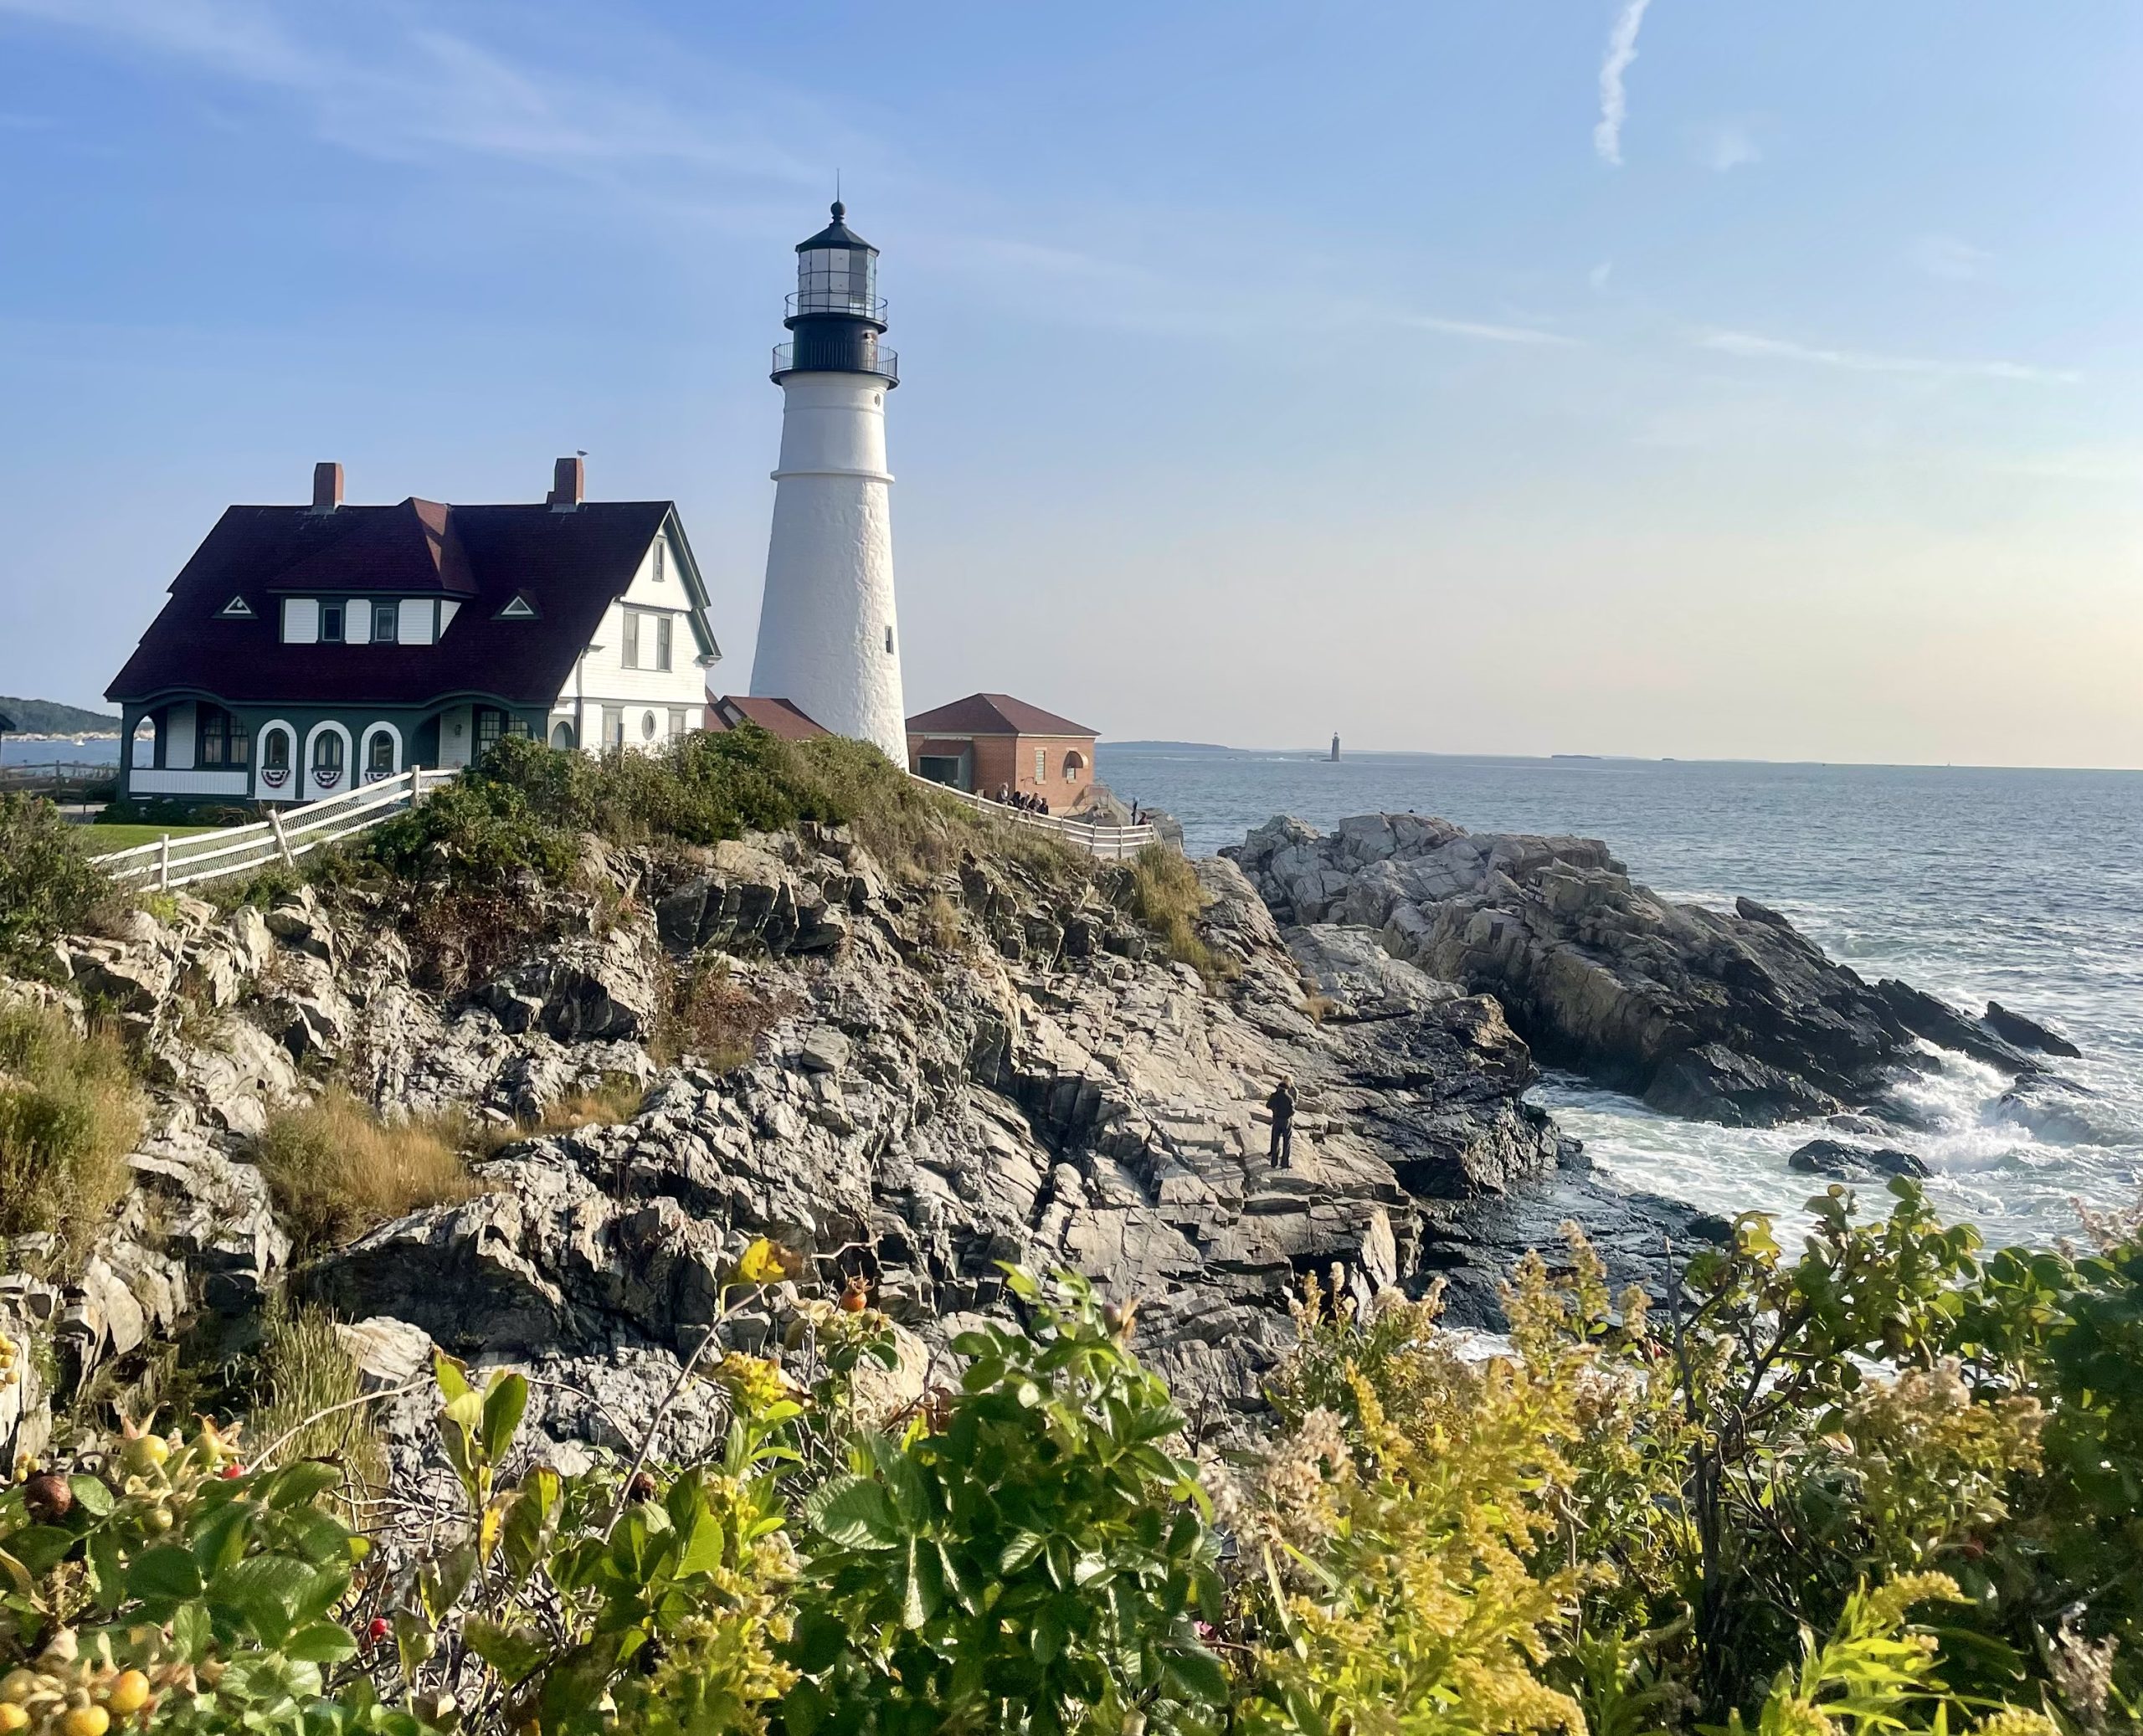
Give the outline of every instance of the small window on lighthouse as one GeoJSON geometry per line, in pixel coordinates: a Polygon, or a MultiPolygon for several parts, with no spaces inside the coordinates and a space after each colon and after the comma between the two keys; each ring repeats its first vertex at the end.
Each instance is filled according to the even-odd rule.
{"type": "Polygon", "coordinates": [[[893,629],[889,624],[885,630],[885,650],[887,655],[892,655],[895,648],[893,629]]]}

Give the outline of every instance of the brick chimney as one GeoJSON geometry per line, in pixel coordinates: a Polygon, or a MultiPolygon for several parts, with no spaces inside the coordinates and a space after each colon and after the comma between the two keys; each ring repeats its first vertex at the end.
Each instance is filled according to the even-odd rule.
{"type": "Polygon", "coordinates": [[[315,514],[333,513],[340,507],[343,493],[343,470],[341,463],[321,462],[315,465],[311,511],[315,514]]]}
{"type": "Polygon", "coordinates": [[[547,502],[553,511],[566,511],[575,510],[583,500],[584,493],[584,460],[578,456],[558,458],[555,462],[553,485],[547,497],[547,502]]]}

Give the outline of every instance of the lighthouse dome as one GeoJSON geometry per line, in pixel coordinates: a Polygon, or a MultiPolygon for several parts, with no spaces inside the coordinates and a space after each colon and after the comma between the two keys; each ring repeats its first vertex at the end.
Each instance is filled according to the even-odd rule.
{"type": "Polygon", "coordinates": [[[846,226],[844,205],[837,199],[831,206],[832,221],[821,231],[797,245],[798,284],[794,311],[795,315],[833,314],[882,321],[882,306],[875,295],[876,249],[846,226]]]}

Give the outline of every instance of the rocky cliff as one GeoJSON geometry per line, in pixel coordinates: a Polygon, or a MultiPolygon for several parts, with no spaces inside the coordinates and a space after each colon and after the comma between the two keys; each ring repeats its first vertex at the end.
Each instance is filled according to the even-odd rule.
{"type": "MultiPolygon", "coordinates": [[[[1141,1346],[1206,1429],[1257,1410],[1261,1375],[1292,1338],[1287,1302],[1299,1274],[1343,1262],[1358,1287],[1445,1281],[1458,1323],[1498,1324],[1497,1281],[1516,1255],[1577,1216],[1623,1276],[1653,1269],[1665,1240],[1719,1232],[1683,1208],[1608,1189],[1526,1095],[1542,1055],[1680,1113],[1761,1122],[1873,1105],[1903,1070],[1939,1065],[1920,1039],[1997,1061],[2027,1086],[2058,1085],[2000,1030],[1898,984],[1867,984],[1757,904],[1724,914],[1658,899],[1595,840],[1468,835],[1440,820],[1375,814],[1323,834],[1282,819],[1198,872],[1202,973],[1129,917],[1128,870],[1063,874],[1013,856],[967,856],[953,871],[896,884],[843,829],[807,827],[698,850],[588,850],[576,890],[526,884],[543,932],[475,981],[441,989],[437,916],[377,882],[224,912],[181,899],[164,922],[138,913],[123,937],[65,942],[54,964],[66,988],[0,982],[0,999],[44,999],[120,1022],[140,1055],[151,1111],[125,1199],[85,1252],[23,1236],[0,1250],[0,1334],[47,1347],[0,1395],[0,1458],[37,1450],[55,1397],[116,1389],[182,1333],[193,1356],[223,1357],[278,1290],[326,1305],[376,1386],[415,1382],[431,1343],[533,1374],[536,1420],[558,1453],[635,1446],[717,1312],[717,1284],[749,1239],[764,1234],[804,1258],[797,1295],[864,1283],[904,1333],[884,1402],[915,1401],[951,1334],[1004,1304],[1000,1262],[1078,1268],[1141,1304],[1141,1346]],[[272,1116],[333,1086],[389,1119],[457,1112],[480,1131],[472,1192],[298,1258],[254,1156],[272,1116]],[[630,1084],[623,1118],[540,1133],[547,1106],[630,1084]],[[1301,1094],[1292,1168],[1268,1165],[1267,1096],[1287,1075],[1301,1094]]],[[[694,1385],[671,1411],[659,1451],[687,1452],[709,1438],[717,1402],[694,1385]]],[[[414,1440],[423,1406],[412,1396],[397,1425],[414,1440]]]]}
{"type": "MultiPolygon", "coordinates": [[[[1652,1224],[1575,1172],[1549,1118],[1522,1100],[1536,1068],[1498,1006],[1349,935],[1284,936],[1249,881],[1228,861],[1200,864],[1214,979],[1170,958],[1123,912],[1112,874],[1054,882],[1009,860],[973,859],[925,886],[894,886],[844,831],[808,828],[657,859],[592,849],[583,893],[552,891],[552,936],[486,979],[445,995],[407,938],[412,913],[376,894],[291,892],[265,912],[181,901],[169,922],[138,916],[128,937],[63,946],[74,1013],[86,1002],[126,1023],[146,1061],[152,1128],[130,1160],[137,1185],[78,1269],[48,1280],[58,1250],[28,1238],[6,1250],[0,1331],[54,1343],[44,1372],[0,1394],[0,1445],[34,1451],[55,1379],[64,1395],[104,1369],[121,1374],[187,1326],[213,1338],[282,1285],[331,1308],[374,1383],[398,1385],[421,1369],[427,1341],[537,1374],[536,1420],[559,1446],[633,1444],[715,1313],[716,1284],[748,1238],[764,1233],[805,1257],[822,1287],[861,1279],[908,1333],[889,1402],[920,1394],[933,1355],[967,1316],[1002,1307],[1000,1261],[1077,1267],[1143,1301],[1141,1346],[1207,1421],[1258,1405],[1257,1377],[1292,1338],[1287,1302],[1298,1274],[1342,1261],[1364,1287],[1452,1276],[1463,1317],[1494,1317],[1493,1276],[1569,1211],[1629,1227],[1628,1252],[1652,1243],[1652,1224]],[[334,1081],[390,1117],[459,1108],[510,1140],[474,1165],[477,1193],[387,1224],[297,1266],[252,1153],[271,1114],[334,1081]],[[624,1075],[645,1087],[637,1112],[618,1122],[515,1138],[551,1102],[624,1075]],[[1267,1097],[1283,1073],[1302,1094],[1292,1168],[1268,1166],[1267,1097]],[[694,1014],[712,981],[715,1025],[694,1014]]],[[[667,1449],[686,1451],[712,1423],[712,1401],[691,1389],[671,1415],[667,1449]]]]}

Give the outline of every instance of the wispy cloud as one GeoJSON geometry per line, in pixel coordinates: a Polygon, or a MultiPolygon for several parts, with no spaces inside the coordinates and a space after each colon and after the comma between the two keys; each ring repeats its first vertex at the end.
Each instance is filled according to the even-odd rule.
{"type": "Polygon", "coordinates": [[[1614,268],[1612,259],[1599,261],[1588,274],[1588,282],[1595,291],[1604,291],[1607,286],[1614,268]]]}
{"type": "Polygon", "coordinates": [[[1405,316],[1400,323],[1417,329],[1493,343],[1566,347],[1581,347],[1580,341],[1566,335],[1540,328],[1422,315],[1405,316]]]}
{"type": "Polygon", "coordinates": [[[1601,114],[1593,135],[1595,152],[1606,164],[1621,165],[1621,136],[1628,110],[1624,75],[1637,56],[1637,36],[1650,0],[1627,0],[1611,29],[1599,75],[1601,114]]]}
{"type": "Polygon", "coordinates": [[[1699,158],[1705,167],[1722,174],[1742,166],[1760,162],[1763,154],[1746,126],[1728,121],[1709,129],[1699,143],[1699,158]]]}
{"type": "Polygon", "coordinates": [[[297,105],[319,138],[359,154],[403,162],[451,154],[513,162],[592,180],[616,182],[626,168],[663,163],[676,169],[779,184],[816,185],[823,176],[783,145],[784,120],[764,110],[799,106],[794,100],[730,105],[722,123],[707,118],[717,105],[687,110],[664,101],[640,85],[610,84],[591,74],[537,72],[430,23],[425,13],[388,3],[366,13],[362,30],[337,35],[337,15],[326,10],[282,15],[254,0],[0,0],[0,13],[100,39],[116,52],[177,61],[235,85],[274,95],[297,105]]]}
{"type": "Polygon", "coordinates": [[[2006,474],[2048,480],[2132,488],[2143,483],[2143,448],[2077,448],[2027,455],[2007,455],[1988,459],[1986,467],[2006,474]]]}
{"type": "Polygon", "coordinates": [[[1930,233],[1915,237],[1906,245],[1905,256],[1909,264],[1932,277],[1958,282],[1978,277],[1993,255],[1952,235],[1930,233]]]}
{"type": "Polygon", "coordinates": [[[1704,349],[1751,358],[1784,361],[1862,372],[1942,378],[1977,378],[2047,384],[2075,384],[2083,378],[2079,372],[1998,360],[1948,360],[1903,356],[1817,347],[1732,330],[1709,329],[1696,333],[1693,342],[1704,349]]]}

